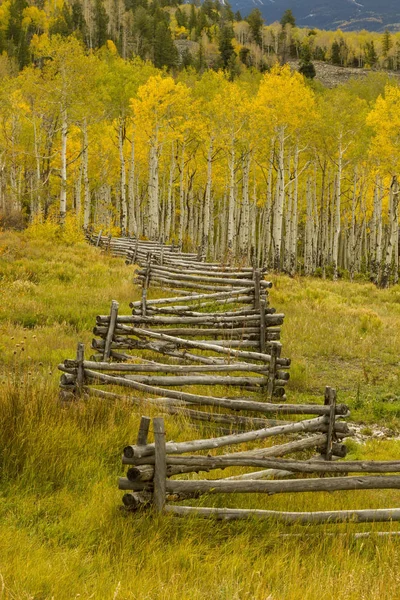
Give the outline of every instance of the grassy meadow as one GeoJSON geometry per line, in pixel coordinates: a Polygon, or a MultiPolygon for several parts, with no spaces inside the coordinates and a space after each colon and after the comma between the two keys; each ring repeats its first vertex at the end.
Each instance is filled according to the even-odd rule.
{"type": "MultiPolygon", "coordinates": [[[[134,440],[141,412],[126,402],[109,402],[95,398],[70,404],[59,404],[57,362],[74,357],[77,342],[84,341],[88,354],[96,314],[107,314],[112,298],[120,301],[120,312],[127,315],[129,302],[140,297],[132,282],[134,268],[87,246],[73,226],[67,224],[67,233],[60,240],[53,225],[37,226],[23,233],[0,232],[0,600],[116,600],[245,600],[317,600],[321,597],[338,600],[389,600],[400,597],[400,537],[373,537],[355,540],[349,533],[356,531],[398,531],[398,524],[285,527],[269,522],[222,523],[194,518],[180,519],[148,513],[131,515],[120,509],[122,493],[117,489],[116,478],[124,473],[120,459],[122,447],[134,440]]],[[[368,283],[273,276],[271,304],[286,315],[283,331],[283,355],[293,358],[287,394],[290,401],[322,401],[325,384],[337,388],[339,401],[350,404],[353,420],[363,423],[367,433],[376,423],[394,436],[400,432],[400,285],[383,291],[368,283]]],[[[234,506],[284,510],[321,510],[398,507],[398,490],[272,496],[254,495],[202,497],[197,503],[206,506],[234,506]]],[[[400,453],[400,441],[390,438],[380,442],[372,437],[362,446],[351,440],[349,458],[397,459],[400,453]]],[[[168,437],[177,441],[200,436],[182,418],[166,417],[168,437]]],[[[155,416],[154,409],[145,408],[147,413],[155,416]]]]}

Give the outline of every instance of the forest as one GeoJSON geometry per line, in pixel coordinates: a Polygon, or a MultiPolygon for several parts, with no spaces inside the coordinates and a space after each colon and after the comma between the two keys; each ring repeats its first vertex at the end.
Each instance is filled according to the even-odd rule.
{"type": "Polygon", "coordinates": [[[32,42],[36,62],[15,73],[6,74],[7,59],[3,57],[3,84],[0,93],[0,210],[6,222],[25,214],[31,219],[55,216],[63,221],[68,210],[74,213],[84,226],[118,234],[174,241],[185,248],[201,248],[210,258],[253,257],[260,264],[291,274],[299,272],[337,277],[347,271],[351,278],[362,272],[383,287],[398,279],[398,131],[400,88],[384,74],[373,73],[368,77],[331,90],[319,87],[288,67],[277,65],[263,75],[249,69],[232,81],[228,72],[208,70],[201,74],[189,67],[174,76],[137,57],[128,61],[121,58],[111,40],[97,52],[88,52],[76,37],[43,36],[32,42]]]}

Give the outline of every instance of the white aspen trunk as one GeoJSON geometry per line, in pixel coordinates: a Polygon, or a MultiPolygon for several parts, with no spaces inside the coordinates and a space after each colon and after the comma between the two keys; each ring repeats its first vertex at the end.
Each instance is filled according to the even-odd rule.
{"type": "Polygon", "coordinates": [[[291,236],[292,220],[293,198],[293,183],[290,179],[291,175],[291,155],[289,151],[287,162],[287,166],[288,178],[289,182],[288,184],[287,203],[285,217],[285,226],[284,249],[284,255],[283,260],[284,270],[287,274],[289,272],[290,258],[291,236]]]}
{"type": "Polygon", "coordinates": [[[264,242],[265,253],[264,257],[265,265],[269,269],[270,263],[270,256],[272,236],[271,228],[272,220],[271,218],[272,214],[273,181],[274,156],[275,150],[275,137],[271,142],[271,149],[270,153],[267,183],[267,193],[264,224],[264,234],[262,237],[262,242],[264,242]]]}
{"type": "Polygon", "coordinates": [[[370,224],[369,249],[369,265],[370,279],[376,283],[376,279],[377,265],[376,260],[377,238],[377,225],[378,221],[379,199],[379,190],[378,192],[379,179],[377,175],[375,180],[374,195],[374,202],[373,211],[370,224]]]}
{"type": "MultiPolygon", "coordinates": [[[[203,249],[207,256],[210,249],[209,246],[209,241],[211,232],[210,230],[211,214],[210,216],[211,206],[212,180],[212,162],[213,150],[214,138],[215,137],[211,136],[208,150],[207,161],[207,178],[205,196],[203,228],[203,238],[202,243],[203,249]]],[[[211,228],[213,228],[213,224],[212,222],[211,228]]]]}
{"type": "Polygon", "coordinates": [[[230,261],[232,258],[232,254],[234,246],[234,241],[236,227],[235,226],[235,153],[234,140],[231,140],[231,146],[228,161],[229,177],[228,200],[228,208],[227,221],[228,225],[227,236],[227,247],[230,261]]]}
{"type": "Polygon", "coordinates": [[[285,140],[285,127],[281,126],[279,129],[278,138],[279,151],[278,156],[278,177],[277,188],[275,197],[276,199],[274,212],[273,235],[273,267],[275,270],[279,270],[281,265],[281,251],[282,243],[283,221],[283,216],[285,192],[285,167],[284,162],[285,140]]]}
{"type": "Polygon", "coordinates": [[[179,245],[182,249],[185,227],[185,218],[186,214],[185,207],[185,193],[184,180],[185,158],[185,144],[183,143],[182,145],[180,161],[180,179],[179,200],[180,204],[179,227],[179,245]]]}
{"type": "Polygon", "coordinates": [[[61,179],[60,192],[59,215],[59,221],[61,225],[64,225],[66,216],[67,204],[67,146],[68,124],[67,109],[63,108],[61,112],[61,117],[62,121],[61,128],[61,179]]]}
{"type": "Polygon", "coordinates": [[[309,178],[307,182],[306,203],[306,214],[305,237],[305,242],[304,247],[305,252],[304,257],[304,269],[305,275],[310,275],[312,271],[312,253],[313,231],[312,203],[311,183],[309,178]]]}
{"type": "Polygon", "coordinates": [[[320,226],[317,195],[317,168],[315,164],[314,174],[313,191],[313,231],[312,254],[312,273],[314,274],[317,267],[318,259],[318,247],[320,226]]]}
{"type": "Polygon", "coordinates": [[[336,182],[336,189],[334,226],[332,254],[333,274],[333,279],[337,281],[338,275],[338,264],[339,242],[341,227],[341,191],[342,169],[342,163],[343,155],[341,138],[341,134],[339,138],[338,163],[336,182]]]}
{"type": "Polygon", "coordinates": [[[297,145],[295,148],[294,161],[294,176],[295,178],[294,183],[293,204],[292,219],[291,232],[290,249],[289,272],[291,276],[295,275],[297,267],[297,250],[298,228],[298,193],[299,187],[298,176],[298,169],[299,153],[297,145]]]}
{"type": "Polygon", "coordinates": [[[89,178],[89,168],[88,137],[87,122],[85,118],[83,126],[83,141],[82,164],[83,175],[84,195],[84,219],[83,226],[85,230],[89,227],[90,222],[91,210],[91,198],[89,178]]]}
{"type": "Polygon", "coordinates": [[[83,166],[82,164],[83,154],[82,152],[82,157],[75,183],[75,212],[78,220],[81,212],[81,192],[83,172],[83,166]]]}
{"type": "Polygon", "coordinates": [[[126,172],[124,152],[125,130],[126,125],[125,118],[121,117],[119,121],[118,134],[118,143],[120,166],[120,196],[121,218],[121,232],[122,236],[126,236],[127,226],[127,214],[126,183],[126,172]]]}
{"type": "Polygon", "coordinates": [[[356,210],[357,188],[357,170],[355,170],[354,177],[353,185],[352,206],[351,220],[349,241],[348,250],[349,268],[350,272],[350,276],[351,282],[354,278],[356,258],[356,234],[355,230],[356,226],[356,210]]]}
{"type": "Polygon", "coordinates": [[[172,209],[172,202],[174,191],[174,182],[176,166],[175,157],[175,146],[173,141],[171,147],[171,160],[169,180],[167,198],[166,214],[164,226],[164,239],[169,241],[171,231],[172,209]]]}
{"type": "Polygon", "coordinates": [[[380,284],[382,288],[387,288],[389,285],[392,266],[394,247],[399,240],[395,238],[398,234],[398,215],[399,193],[397,178],[394,176],[390,187],[389,204],[389,210],[388,219],[389,223],[388,230],[388,241],[387,245],[384,265],[380,284]]]}
{"type": "Polygon", "coordinates": [[[132,133],[131,148],[130,159],[129,163],[128,184],[128,231],[130,236],[135,235],[137,238],[139,234],[138,229],[138,224],[136,216],[135,178],[135,145],[134,130],[132,133]]]}
{"type": "Polygon", "coordinates": [[[212,260],[216,260],[215,251],[215,236],[214,213],[214,200],[213,195],[211,195],[210,202],[210,208],[209,212],[210,218],[210,229],[208,242],[209,252],[209,256],[211,256],[212,260]]]}
{"type": "Polygon", "coordinates": [[[242,217],[240,231],[240,252],[241,256],[247,255],[249,250],[250,230],[250,212],[249,189],[249,177],[251,156],[249,151],[243,157],[243,165],[242,204],[242,217]]]}
{"type": "Polygon", "coordinates": [[[148,226],[148,234],[151,239],[158,239],[159,231],[159,176],[158,143],[158,128],[157,128],[150,142],[149,165],[149,179],[148,190],[149,200],[148,207],[149,211],[148,226]]]}
{"type": "Polygon", "coordinates": [[[251,223],[250,227],[251,235],[250,243],[251,247],[248,257],[249,258],[255,259],[255,253],[257,241],[257,188],[256,175],[254,166],[253,183],[253,188],[252,201],[250,211],[250,219],[251,223]],[[251,253],[253,254],[251,257],[251,253]]]}
{"type": "Polygon", "coordinates": [[[222,205],[222,211],[221,218],[218,222],[221,224],[220,247],[220,256],[224,259],[226,259],[226,254],[227,248],[226,244],[227,238],[227,221],[228,217],[227,204],[227,194],[225,190],[222,205]]]}
{"type": "Polygon", "coordinates": [[[42,214],[42,200],[41,193],[42,195],[41,182],[41,174],[40,159],[39,144],[38,139],[37,128],[35,119],[33,120],[34,140],[35,166],[35,194],[36,198],[34,200],[33,207],[33,211],[35,216],[42,214]]]}

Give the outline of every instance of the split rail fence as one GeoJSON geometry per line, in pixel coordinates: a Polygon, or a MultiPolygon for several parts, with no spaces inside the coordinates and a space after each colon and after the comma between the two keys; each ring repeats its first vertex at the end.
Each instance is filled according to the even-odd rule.
{"type": "Polygon", "coordinates": [[[201,255],[184,255],[171,246],[128,239],[113,240],[99,236],[91,242],[140,265],[136,275],[142,286],[142,299],[131,303],[132,315],[120,315],[118,302],[112,301],[110,314],[97,316],[92,345],[94,355],[85,361],[83,344],[78,344],[77,357],[58,366],[62,373],[60,385],[65,395],[84,393],[111,399],[129,399],[135,406],[156,405],[164,414],[181,415],[191,422],[219,428],[210,437],[186,442],[167,442],[163,417],[153,420],[154,443],[147,443],[151,418],[142,417],[136,443],[123,449],[123,464],[129,466],[125,477],[119,479],[119,488],[124,491],[123,504],[131,510],[151,505],[160,511],[181,515],[194,513],[223,519],[266,518],[286,523],[318,523],[348,521],[366,522],[400,520],[400,509],[383,509],[294,513],[260,510],[226,509],[176,505],[176,501],[217,493],[264,493],[268,494],[341,490],[400,489],[400,476],[375,474],[400,473],[400,461],[335,461],[346,456],[347,450],[343,440],[353,434],[345,420],[349,415],[348,406],[336,403],[336,390],[326,387],[324,404],[288,404],[284,387],[289,379],[290,359],[281,356],[280,335],[284,317],[269,306],[268,291],[271,286],[260,269],[227,267],[201,262],[201,255]],[[217,479],[187,479],[195,473],[236,468],[254,469],[248,472],[217,479]],[[174,289],[178,296],[147,299],[150,286],[174,289]],[[270,438],[276,441],[275,445],[232,452],[231,446],[263,441],[270,438]],[[204,451],[217,452],[228,445],[229,453],[204,455],[204,451]],[[229,395],[209,392],[210,388],[220,391],[220,385],[229,395]]]}

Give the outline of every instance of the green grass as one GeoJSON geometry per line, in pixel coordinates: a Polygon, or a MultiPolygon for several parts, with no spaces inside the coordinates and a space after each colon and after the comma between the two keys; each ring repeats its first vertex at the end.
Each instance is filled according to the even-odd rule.
{"type": "MultiPolygon", "coordinates": [[[[75,239],[74,244],[58,243],[44,235],[0,233],[0,600],[69,600],[73,598],[103,600],[196,600],[200,599],[317,600],[322,597],[334,600],[391,600],[400,596],[400,554],[396,537],[355,540],[348,534],[354,531],[399,530],[398,525],[348,525],[316,527],[283,527],[270,522],[222,523],[194,518],[180,519],[152,514],[128,514],[120,509],[122,493],[117,489],[116,478],[124,473],[120,460],[122,447],[135,439],[141,411],[126,402],[111,402],[95,399],[66,404],[59,403],[57,362],[74,355],[78,340],[89,346],[96,314],[107,314],[113,297],[121,303],[121,313],[128,314],[128,303],[140,296],[132,284],[133,269],[75,239]]],[[[375,423],[399,430],[400,408],[399,362],[400,350],[400,287],[379,291],[370,284],[274,277],[271,304],[287,315],[283,329],[283,355],[292,357],[291,380],[287,390],[289,401],[321,401],[325,384],[338,388],[339,400],[350,403],[353,418],[366,423],[365,431],[375,423]]],[[[397,507],[398,490],[321,494],[213,496],[200,498],[198,505],[291,510],[397,507]]],[[[386,459],[399,457],[400,441],[372,439],[364,446],[349,441],[350,458],[386,459]]],[[[181,419],[166,416],[167,437],[178,441],[199,436],[181,419]]]]}

